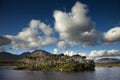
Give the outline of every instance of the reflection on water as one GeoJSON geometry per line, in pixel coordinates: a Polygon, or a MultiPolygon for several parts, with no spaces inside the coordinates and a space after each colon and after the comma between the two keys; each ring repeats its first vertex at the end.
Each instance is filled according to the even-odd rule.
{"type": "Polygon", "coordinates": [[[83,72],[50,72],[34,71],[23,71],[19,70],[5,69],[0,69],[0,80],[120,80],[120,68],[118,67],[109,68],[105,67],[99,67],[99,68],[97,67],[95,71],[91,72],[87,71],[83,72]]]}

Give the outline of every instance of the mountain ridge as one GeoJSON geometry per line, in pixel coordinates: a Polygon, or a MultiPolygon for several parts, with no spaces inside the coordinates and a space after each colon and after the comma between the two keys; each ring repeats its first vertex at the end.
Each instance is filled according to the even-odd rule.
{"type": "Polygon", "coordinates": [[[19,55],[13,54],[14,53],[4,52],[0,52],[0,60],[20,60],[25,57],[31,54],[30,52],[25,52],[19,55]]]}
{"type": "Polygon", "coordinates": [[[105,63],[109,64],[113,64],[120,63],[120,59],[114,58],[102,58],[97,60],[96,59],[95,63],[103,64],[107,64],[105,63]]]}
{"type": "Polygon", "coordinates": [[[0,60],[20,60],[26,57],[27,56],[36,56],[45,55],[43,54],[48,55],[53,53],[50,53],[44,50],[36,50],[32,52],[24,52],[18,55],[8,52],[0,52],[0,60]]]}

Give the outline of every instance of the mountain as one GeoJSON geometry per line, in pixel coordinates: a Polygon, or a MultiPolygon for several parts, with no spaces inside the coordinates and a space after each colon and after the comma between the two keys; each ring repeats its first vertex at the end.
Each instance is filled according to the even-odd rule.
{"type": "Polygon", "coordinates": [[[43,50],[36,50],[33,52],[25,52],[19,55],[17,55],[7,52],[0,52],[0,60],[21,60],[25,58],[27,56],[39,57],[43,57],[44,55],[44,57],[52,54],[43,50]]]}
{"type": "Polygon", "coordinates": [[[36,51],[32,52],[31,56],[35,56],[33,57],[40,56],[45,56],[50,55],[52,54],[48,52],[43,50],[34,50],[36,51]]]}
{"type": "Polygon", "coordinates": [[[31,53],[31,55],[26,56],[23,60],[27,62],[25,63],[32,64],[33,62],[38,64],[41,65],[50,64],[58,62],[60,60],[56,60],[59,59],[59,56],[57,56],[46,51],[42,50],[35,50],[35,51],[31,53]]]}
{"type": "Polygon", "coordinates": [[[120,59],[112,58],[101,58],[103,59],[99,59],[94,62],[97,63],[102,64],[106,63],[104,64],[109,63],[107,64],[111,63],[109,64],[115,64],[120,63],[120,59]]]}
{"type": "Polygon", "coordinates": [[[15,55],[11,53],[5,52],[0,52],[0,60],[18,60],[19,56],[18,58],[18,55],[15,55]]]}
{"type": "Polygon", "coordinates": [[[29,52],[25,52],[23,53],[17,56],[19,56],[19,59],[22,59],[26,57],[27,56],[31,55],[33,53],[29,52]]]}
{"type": "Polygon", "coordinates": [[[25,52],[19,55],[17,55],[7,52],[0,52],[0,60],[20,60],[26,57],[27,56],[33,54],[29,52],[25,52]]]}

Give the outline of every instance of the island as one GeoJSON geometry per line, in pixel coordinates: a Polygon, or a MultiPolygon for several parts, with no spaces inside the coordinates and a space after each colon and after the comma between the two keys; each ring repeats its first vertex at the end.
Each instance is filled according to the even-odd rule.
{"type": "Polygon", "coordinates": [[[81,71],[94,71],[95,69],[95,64],[93,60],[87,60],[85,56],[76,55],[70,56],[69,56],[62,54],[52,54],[43,50],[37,50],[35,51],[30,55],[27,56],[20,61],[23,63],[18,64],[16,69],[23,70],[29,70],[44,71],[62,71],[67,72],[78,71],[76,72],[81,71]]]}

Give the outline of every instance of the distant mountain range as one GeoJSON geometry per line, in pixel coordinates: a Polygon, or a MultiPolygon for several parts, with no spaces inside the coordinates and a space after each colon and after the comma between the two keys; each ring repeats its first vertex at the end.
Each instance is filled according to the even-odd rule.
{"type": "Polygon", "coordinates": [[[103,59],[99,59],[95,61],[95,63],[104,64],[108,64],[106,63],[111,64],[115,64],[120,63],[120,59],[112,58],[101,58],[103,59]]]}
{"type": "Polygon", "coordinates": [[[44,56],[52,54],[48,52],[43,50],[36,50],[32,52],[25,52],[19,55],[13,54],[14,53],[4,52],[0,52],[0,60],[20,60],[26,57],[27,56],[43,56],[44,54],[44,56]]]}
{"type": "MultiPolygon", "coordinates": [[[[19,55],[11,54],[13,53],[4,52],[0,52],[0,60],[20,60],[26,57],[26,56],[30,56],[39,57],[40,56],[41,57],[45,57],[46,55],[46,57],[50,55],[51,53],[48,52],[43,50],[36,50],[33,52],[25,52],[19,55]]],[[[120,63],[120,59],[112,58],[101,58],[103,59],[99,59],[94,62],[97,63],[101,63],[99,64],[104,63],[112,63],[110,64],[114,63],[112,64],[116,63],[120,63]]]]}
{"type": "Polygon", "coordinates": [[[33,54],[29,52],[25,52],[19,55],[17,55],[7,52],[0,52],[0,60],[19,60],[27,56],[33,54]]]}

